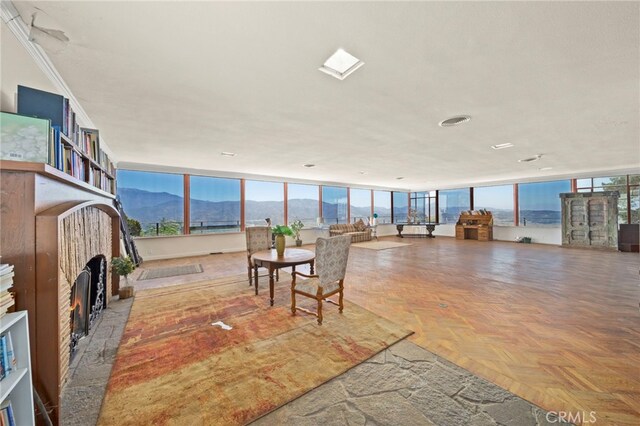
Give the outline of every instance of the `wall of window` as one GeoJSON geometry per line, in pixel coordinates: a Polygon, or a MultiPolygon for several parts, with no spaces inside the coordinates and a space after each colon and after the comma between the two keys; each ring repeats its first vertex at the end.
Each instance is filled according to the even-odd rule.
{"type": "Polygon", "coordinates": [[[245,226],[258,226],[267,224],[265,219],[270,218],[273,226],[284,224],[284,183],[257,181],[251,181],[247,180],[245,183],[245,226]]]}
{"type": "Polygon", "coordinates": [[[377,221],[378,224],[390,223],[392,222],[391,201],[391,191],[374,191],[374,214],[378,214],[377,221]]]}
{"type": "Polygon", "coordinates": [[[240,231],[241,225],[241,212],[240,189],[241,183],[239,179],[230,179],[200,176],[190,176],[190,234],[197,234],[240,231]]]}
{"type": "Polygon", "coordinates": [[[372,206],[371,199],[371,190],[359,189],[350,189],[350,210],[351,218],[353,222],[359,219],[363,219],[364,223],[368,223],[368,219],[371,215],[372,206]]]}
{"type": "Polygon", "coordinates": [[[520,225],[525,226],[557,227],[561,226],[561,201],[559,197],[559,193],[564,193],[571,192],[571,184],[568,180],[518,184],[519,210],[519,219],[520,225]]]}
{"type": "Polygon", "coordinates": [[[485,209],[491,212],[493,216],[494,225],[514,225],[514,200],[513,185],[499,185],[501,186],[478,187],[474,188],[474,209],[485,209]]]}
{"type": "MultiPolygon", "coordinates": [[[[122,203],[124,211],[128,218],[140,222],[140,235],[144,236],[165,235],[178,235],[183,233],[184,221],[184,175],[174,174],[121,170],[117,170],[117,177],[118,186],[117,191],[122,203]]],[[[137,226],[129,226],[133,234],[137,234],[137,226]]]]}
{"type": "Polygon", "coordinates": [[[287,206],[288,214],[288,223],[290,224],[297,220],[302,221],[306,228],[316,226],[319,213],[319,187],[315,185],[295,184],[288,184],[287,188],[288,198],[287,206]]]}
{"type": "Polygon", "coordinates": [[[425,191],[423,192],[414,192],[410,194],[410,208],[416,211],[419,222],[437,222],[436,213],[436,191],[425,191]]]}
{"type": "Polygon", "coordinates": [[[340,187],[322,186],[322,216],[326,225],[341,223],[348,223],[347,200],[347,188],[340,187]]]}
{"type": "Polygon", "coordinates": [[[468,187],[463,189],[444,190],[438,191],[439,203],[439,223],[443,224],[450,223],[456,223],[459,217],[461,211],[470,210],[470,191],[468,187]]]}
{"type": "Polygon", "coordinates": [[[604,177],[600,177],[581,179],[577,179],[576,185],[578,192],[618,191],[620,195],[618,202],[618,217],[619,223],[625,224],[630,223],[639,223],[640,201],[639,197],[640,193],[638,186],[640,181],[640,175],[622,175],[624,176],[604,177]]]}
{"type": "Polygon", "coordinates": [[[393,216],[392,221],[395,223],[403,223],[407,222],[408,211],[409,207],[409,194],[405,192],[398,192],[394,191],[392,196],[393,200],[393,216]]]}

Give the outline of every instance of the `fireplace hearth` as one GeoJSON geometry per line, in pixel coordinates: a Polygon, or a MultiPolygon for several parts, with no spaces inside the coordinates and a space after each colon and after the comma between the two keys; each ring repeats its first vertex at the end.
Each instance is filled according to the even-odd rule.
{"type": "Polygon", "coordinates": [[[88,335],[90,329],[106,307],[106,260],[104,256],[97,256],[90,260],[78,276],[71,287],[70,308],[70,332],[71,332],[69,345],[70,355],[70,363],[75,354],[80,339],[88,335]]]}

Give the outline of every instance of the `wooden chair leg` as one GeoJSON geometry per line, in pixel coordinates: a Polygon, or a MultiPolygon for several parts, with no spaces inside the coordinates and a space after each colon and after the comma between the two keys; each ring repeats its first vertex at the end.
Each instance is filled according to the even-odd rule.
{"type": "Polygon", "coordinates": [[[248,274],[249,286],[253,285],[252,284],[252,268],[250,264],[248,267],[248,274]]]}
{"type": "Polygon", "coordinates": [[[276,269],[276,281],[279,281],[279,269],[276,269]]]}
{"type": "Polygon", "coordinates": [[[291,294],[291,309],[292,315],[296,316],[296,305],[295,292],[292,287],[291,294]]]}
{"type": "Polygon", "coordinates": [[[341,289],[339,293],[339,313],[342,313],[343,311],[343,306],[344,308],[343,301],[343,290],[341,289]]]}
{"type": "Polygon", "coordinates": [[[317,312],[318,320],[317,320],[319,325],[322,325],[323,316],[322,311],[322,299],[318,299],[317,301],[318,305],[317,312]]]}

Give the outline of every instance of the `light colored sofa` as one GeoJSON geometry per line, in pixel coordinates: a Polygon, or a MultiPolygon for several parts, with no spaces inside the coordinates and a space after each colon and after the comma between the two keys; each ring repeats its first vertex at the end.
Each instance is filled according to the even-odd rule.
{"type": "MultiPolygon", "coordinates": [[[[332,224],[329,228],[330,236],[349,235],[352,243],[360,242],[371,241],[372,237],[372,228],[366,228],[362,231],[358,230],[357,224],[332,224]]],[[[359,228],[362,229],[362,226],[359,228]]]]}

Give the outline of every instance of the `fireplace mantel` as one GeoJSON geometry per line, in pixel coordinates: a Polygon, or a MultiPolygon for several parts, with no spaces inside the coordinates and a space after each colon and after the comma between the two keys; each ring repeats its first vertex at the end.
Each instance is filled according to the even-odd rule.
{"type": "MultiPolygon", "coordinates": [[[[70,324],[69,308],[71,287],[75,278],[91,258],[100,255],[108,260],[119,255],[120,226],[118,213],[113,206],[113,196],[41,164],[0,161],[0,246],[3,263],[15,264],[14,290],[17,310],[28,310],[34,384],[47,407],[52,409],[52,421],[59,423],[60,394],[68,375],[70,324]]],[[[117,294],[119,278],[108,269],[107,284],[107,296],[117,294]]]]}

